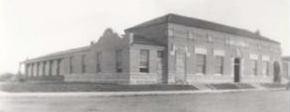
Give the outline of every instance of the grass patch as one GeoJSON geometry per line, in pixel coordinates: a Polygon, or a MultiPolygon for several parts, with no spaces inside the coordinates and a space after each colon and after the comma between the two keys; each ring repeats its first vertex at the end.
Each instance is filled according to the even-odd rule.
{"type": "Polygon", "coordinates": [[[209,86],[214,88],[215,89],[238,89],[240,88],[236,85],[232,83],[220,83],[218,84],[210,84],[209,86]]]}
{"type": "Polygon", "coordinates": [[[266,84],[261,84],[261,86],[268,88],[285,88],[288,86],[286,84],[282,84],[272,83],[264,83],[266,84]]]}
{"type": "Polygon", "coordinates": [[[81,92],[100,91],[156,91],[163,90],[161,91],[178,90],[198,90],[197,88],[192,85],[126,85],[108,84],[90,83],[86,83],[66,82],[58,82],[50,83],[52,82],[34,83],[30,83],[26,82],[24,83],[6,83],[0,84],[0,89],[4,91],[11,92],[81,92]]]}
{"type": "Polygon", "coordinates": [[[227,89],[253,89],[254,87],[249,84],[245,83],[221,83],[217,84],[209,84],[208,86],[214,89],[220,90],[227,89]]]}
{"type": "Polygon", "coordinates": [[[243,83],[239,83],[235,84],[240,88],[238,89],[253,89],[256,88],[251,85],[252,84],[243,83]]]}

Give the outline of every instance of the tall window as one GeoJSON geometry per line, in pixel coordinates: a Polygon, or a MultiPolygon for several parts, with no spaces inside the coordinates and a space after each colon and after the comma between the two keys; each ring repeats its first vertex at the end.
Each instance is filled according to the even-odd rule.
{"type": "Polygon", "coordinates": [[[269,62],[267,61],[263,61],[262,64],[263,67],[262,71],[263,75],[264,75],[268,76],[269,74],[269,62]]]}
{"type": "Polygon", "coordinates": [[[86,55],[82,55],[81,58],[81,66],[82,64],[81,69],[82,73],[86,73],[86,65],[85,58],[86,60],[86,55]]]}
{"type": "Polygon", "coordinates": [[[53,61],[54,60],[50,60],[49,63],[49,75],[52,75],[52,69],[53,65],[52,67],[53,61]]]}
{"type": "Polygon", "coordinates": [[[56,71],[56,75],[60,75],[60,69],[61,59],[57,59],[57,66],[56,71]]]}
{"type": "Polygon", "coordinates": [[[102,52],[97,52],[96,57],[96,70],[97,74],[99,72],[101,72],[101,58],[102,52]]]}
{"type": "Polygon", "coordinates": [[[32,63],[31,66],[31,76],[34,76],[34,63],[32,63]]]}
{"type": "Polygon", "coordinates": [[[72,74],[73,72],[73,56],[70,56],[69,59],[69,73],[72,74]]]}
{"type": "Polygon", "coordinates": [[[116,64],[116,72],[122,72],[122,50],[118,49],[120,50],[116,50],[116,56],[115,54],[116,64]]]}
{"type": "Polygon", "coordinates": [[[196,56],[197,66],[197,73],[201,73],[205,74],[206,68],[206,55],[201,54],[197,54],[196,56]]]}
{"type": "Polygon", "coordinates": [[[250,63],[251,69],[250,69],[252,74],[254,75],[258,75],[257,72],[257,60],[251,60],[250,63]]]}
{"type": "Polygon", "coordinates": [[[215,66],[215,73],[219,74],[223,74],[223,70],[224,66],[223,64],[224,60],[224,57],[220,56],[215,56],[215,64],[214,62],[215,66]]]}
{"type": "Polygon", "coordinates": [[[29,64],[26,63],[25,66],[25,73],[28,77],[29,73],[29,66],[30,68],[29,64]]]}
{"type": "Polygon", "coordinates": [[[39,76],[40,66],[40,62],[37,62],[36,65],[36,76],[39,76]]]}
{"type": "Polygon", "coordinates": [[[42,75],[45,75],[46,74],[45,70],[46,72],[46,61],[43,62],[42,71],[42,75]]]}
{"type": "Polygon", "coordinates": [[[140,50],[139,65],[139,71],[142,72],[148,73],[149,71],[149,50],[143,49],[141,50],[140,50]]]}

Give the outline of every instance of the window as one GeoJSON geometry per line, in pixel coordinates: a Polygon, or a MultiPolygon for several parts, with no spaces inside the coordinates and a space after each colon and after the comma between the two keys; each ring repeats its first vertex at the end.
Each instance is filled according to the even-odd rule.
{"type": "Polygon", "coordinates": [[[163,51],[157,51],[157,56],[160,58],[162,58],[164,54],[163,55],[163,51]]]}
{"type": "Polygon", "coordinates": [[[251,60],[250,63],[251,68],[250,71],[251,69],[251,74],[256,75],[257,75],[257,60],[251,60]]]}
{"type": "Polygon", "coordinates": [[[97,74],[99,72],[101,72],[101,58],[102,52],[97,52],[96,57],[96,70],[97,74]]]}
{"type": "Polygon", "coordinates": [[[34,76],[34,63],[32,63],[31,66],[31,76],[34,76]]]}
{"type": "Polygon", "coordinates": [[[215,73],[218,74],[223,74],[223,70],[224,66],[223,68],[224,57],[220,56],[215,56],[215,73]]]}
{"type": "Polygon", "coordinates": [[[45,75],[47,73],[45,72],[46,66],[46,61],[43,62],[42,70],[42,74],[45,75]]]}
{"type": "Polygon", "coordinates": [[[57,59],[57,66],[56,71],[56,75],[60,75],[60,69],[61,59],[57,59]]]}
{"type": "Polygon", "coordinates": [[[118,49],[120,50],[116,50],[116,56],[115,54],[116,64],[116,72],[122,72],[122,50],[118,49]]]}
{"type": "Polygon", "coordinates": [[[39,76],[40,66],[40,62],[37,62],[36,65],[36,76],[39,76]]]}
{"type": "Polygon", "coordinates": [[[32,63],[28,64],[30,65],[29,68],[29,72],[30,76],[33,76],[33,64],[32,63]]]}
{"type": "Polygon", "coordinates": [[[82,73],[86,73],[86,65],[85,58],[86,60],[86,55],[82,55],[81,58],[82,70],[81,68],[82,73]]]}
{"type": "Polygon", "coordinates": [[[148,73],[149,71],[149,50],[142,49],[141,51],[140,49],[140,56],[139,61],[140,59],[139,66],[139,71],[142,72],[148,73]]]}
{"type": "Polygon", "coordinates": [[[69,57],[69,73],[72,74],[73,72],[73,64],[72,60],[73,62],[73,57],[71,57],[73,56],[69,57]]]}
{"type": "Polygon", "coordinates": [[[52,68],[53,60],[50,60],[49,63],[49,75],[52,75],[52,68]]]}
{"type": "Polygon", "coordinates": [[[201,54],[197,54],[196,56],[197,66],[197,70],[196,68],[197,72],[197,73],[201,73],[205,74],[206,64],[206,55],[201,54]]]}
{"type": "Polygon", "coordinates": [[[263,61],[262,63],[263,69],[262,73],[264,73],[262,74],[268,76],[269,74],[269,62],[267,61],[263,61]]]}
{"type": "Polygon", "coordinates": [[[28,75],[29,75],[29,66],[30,68],[29,64],[25,64],[25,74],[28,75]]]}

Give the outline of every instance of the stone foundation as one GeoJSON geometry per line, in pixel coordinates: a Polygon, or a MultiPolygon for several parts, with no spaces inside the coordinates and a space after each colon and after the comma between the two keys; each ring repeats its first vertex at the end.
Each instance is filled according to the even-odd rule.
{"type": "Polygon", "coordinates": [[[128,74],[126,73],[99,73],[95,74],[73,74],[65,75],[64,77],[64,81],[69,82],[88,82],[101,83],[105,83],[122,84],[128,84],[129,82],[128,74]]]}
{"type": "Polygon", "coordinates": [[[154,73],[132,73],[134,74],[130,74],[130,84],[161,84],[162,82],[161,74],[159,77],[158,74],[154,73]]]}

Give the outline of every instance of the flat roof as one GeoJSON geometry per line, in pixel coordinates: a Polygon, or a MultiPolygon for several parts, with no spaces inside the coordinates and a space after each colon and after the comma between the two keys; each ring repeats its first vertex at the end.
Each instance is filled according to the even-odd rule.
{"type": "Polygon", "coordinates": [[[236,28],[234,27],[221,24],[208,21],[195,18],[183,16],[171,13],[164,16],[159,17],[140,24],[127,29],[124,31],[130,31],[136,29],[144,28],[159,24],[168,23],[174,23],[183,25],[188,26],[200,28],[204,29],[208,29],[220,32],[223,32],[235,35],[244,36],[242,37],[247,37],[255,39],[262,40],[275,43],[280,44],[279,42],[275,41],[263,36],[252,32],[244,29],[236,28]]]}
{"type": "Polygon", "coordinates": [[[67,50],[57,52],[49,54],[35,58],[29,59],[24,61],[24,63],[32,62],[37,61],[45,60],[49,59],[60,58],[58,57],[63,56],[71,53],[82,52],[88,50],[89,50],[90,46],[83,46],[85,47],[80,47],[67,50]]]}

